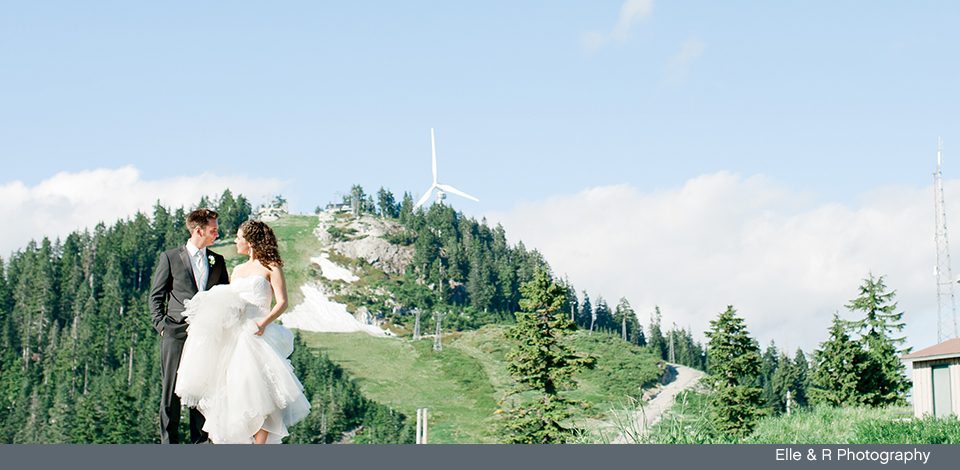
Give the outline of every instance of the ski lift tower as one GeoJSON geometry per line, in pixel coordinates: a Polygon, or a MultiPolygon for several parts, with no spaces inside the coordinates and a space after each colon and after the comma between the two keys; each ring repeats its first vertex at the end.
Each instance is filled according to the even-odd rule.
{"type": "Polygon", "coordinates": [[[438,352],[442,351],[442,335],[441,324],[443,313],[441,312],[435,312],[434,316],[436,320],[436,331],[434,337],[434,350],[438,352]]]}
{"type": "Polygon", "coordinates": [[[946,217],[941,169],[942,159],[942,142],[938,142],[938,158],[937,170],[934,174],[935,203],[936,207],[935,218],[935,240],[937,252],[937,262],[935,273],[937,285],[938,337],[938,342],[942,342],[948,339],[958,337],[957,330],[952,274],[949,253],[947,233],[946,217]]]}

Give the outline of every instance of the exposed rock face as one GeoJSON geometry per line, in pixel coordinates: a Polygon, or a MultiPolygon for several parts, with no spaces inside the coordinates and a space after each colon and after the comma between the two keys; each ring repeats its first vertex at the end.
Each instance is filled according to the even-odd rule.
{"type": "Polygon", "coordinates": [[[395,234],[403,230],[400,224],[365,214],[358,219],[351,219],[349,223],[337,222],[331,214],[321,213],[319,226],[313,231],[323,243],[331,246],[332,250],[344,256],[356,259],[362,258],[374,267],[388,273],[403,273],[412,260],[414,252],[413,248],[391,244],[381,237],[382,235],[395,234]],[[357,232],[349,234],[349,240],[334,241],[333,236],[326,230],[335,225],[345,229],[352,229],[357,232]]]}
{"type": "Polygon", "coordinates": [[[353,316],[362,324],[367,325],[378,325],[375,318],[365,306],[360,306],[356,311],[353,316]]]}

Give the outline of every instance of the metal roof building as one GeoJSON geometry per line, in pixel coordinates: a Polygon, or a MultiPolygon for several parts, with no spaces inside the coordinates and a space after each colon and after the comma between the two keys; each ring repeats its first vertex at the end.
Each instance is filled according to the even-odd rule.
{"type": "Polygon", "coordinates": [[[915,411],[915,416],[919,418],[925,415],[941,417],[956,415],[960,412],[960,338],[954,338],[902,357],[904,361],[913,361],[913,399],[915,411]]]}

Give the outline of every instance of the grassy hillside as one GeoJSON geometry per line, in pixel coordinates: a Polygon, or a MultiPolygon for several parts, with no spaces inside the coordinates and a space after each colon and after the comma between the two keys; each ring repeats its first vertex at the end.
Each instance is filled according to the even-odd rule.
{"type": "MultiPolygon", "coordinates": [[[[434,443],[497,443],[495,412],[499,407],[498,403],[513,383],[506,371],[506,357],[513,345],[502,337],[507,326],[488,325],[478,330],[461,333],[445,337],[443,351],[433,352],[431,338],[414,341],[392,338],[374,338],[363,333],[340,334],[301,332],[308,345],[323,350],[329,358],[346,369],[368,397],[415,417],[417,407],[428,407],[430,411],[430,441],[434,443]]],[[[612,336],[578,334],[572,341],[579,354],[590,353],[597,357],[597,368],[582,374],[579,388],[568,395],[574,399],[587,401],[589,406],[576,412],[576,422],[583,423],[599,418],[623,401],[623,395],[640,396],[640,385],[652,385],[661,376],[658,362],[644,350],[620,347],[627,344],[612,336]]]]}
{"type": "MultiPolygon", "coordinates": [[[[407,336],[399,338],[375,338],[362,333],[328,333],[302,332],[302,337],[309,347],[319,349],[347,371],[366,396],[414,418],[417,407],[428,407],[430,415],[430,443],[497,443],[495,413],[501,406],[499,402],[514,383],[506,370],[506,357],[514,345],[503,337],[507,325],[487,325],[477,330],[445,334],[443,351],[434,352],[432,337],[413,342],[405,328],[392,328],[407,336]]],[[[621,403],[626,395],[637,397],[641,395],[640,387],[653,385],[662,374],[662,363],[646,351],[607,334],[578,332],[569,339],[579,353],[597,356],[597,368],[582,374],[579,388],[568,393],[571,398],[588,404],[577,412],[575,419],[580,423],[600,418],[610,409],[621,403]]],[[[270,223],[277,236],[283,258],[292,307],[301,302],[299,287],[304,283],[320,279],[309,258],[319,255],[324,248],[313,233],[318,221],[317,216],[296,216],[290,215],[270,223]]],[[[387,276],[369,265],[334,254],[330,260],[359,270],[362,278],[356,285],[367,290],[371,280],[387,276]]],[[[218,243],[213,249],[225,256],[230,267],[247,258],[236,255],[232,238],[218,243]]],[[[337,300],[359,307],[370,296],[339,293],[337,300]]],[[[379,306],[370,304],[371,310],[376,311],[379,306]]]]}
{"type": "Polygon", "coordinates": [[[642,397],[642,387],[649,387],[658,382],[663,373],[665,364],[645,349],[623,341],[619,337],[600,333],[589,335],[581,329],[571,338],[575,350],[582,355],[590,354],[598,359],[595,368],[582,373],[579,388],[571,393],[572,398],[593,403],[589,411],[594,418],[598,418],[612,409],[619,409],[622,403],[631,402],[627,397],[638,399],[642,397]]]}
{"type": "Polygon", "coordinates": [[[310,215],[290,215],[269,223],[275,233],[284,262],[284,271],[288,287],[291,308],[303,301],[299,287],[317,276],[309,258],[320,255],[321,244],[313,232],[318,223],[318,217],[310,215]]]}
{"type": "MultiPolygon", "coordinates": [[[[277,238],[279,247],[284,263],[284,272],[288,286],[291,307],[303,302],[299,287],[316,276],[315,270],[311,266],[310,257],[318,256],[321,251],[321,244],[313,232],[318,222],[318,217],[310,215],[289,215],[269,223],[277,238]]],[[[227,266],[231,269],[248,259],[245,255],[240,255],[236,252],[235,237],[231,235],[217,241],[210,249],[215,252],[224,256],[227,266]]]]}
{"type": "Polygon", "coordinates": [[[323,350],[332,361],[339,364],[348,371],[366,395],[409,416],[416,416],[417,407],[428,407],[430,416],[430,443],[475,443],[495,441],[491,433],[492,417],[497,407],[497,392],[483,363],[463,350],[448,343],[439,354],[432,350],[432,339],[425,339],[415,342],[402,339],[372,337],[364,333],[322,333],[302,332],[302,337],[309,345],[323,350]]]}

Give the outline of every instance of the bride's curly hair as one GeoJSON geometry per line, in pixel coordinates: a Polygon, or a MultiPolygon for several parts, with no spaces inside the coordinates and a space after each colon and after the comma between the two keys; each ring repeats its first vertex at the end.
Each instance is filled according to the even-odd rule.
{"type": "Polygon", "coordinates": [[[243,232],[243,238],[249,243],[255,259],[265,266],[273,265],[280,266],[284,266],[279,253],[277,240],[272,229],[266,224],[257,220],[249,219],[241,224],[238,230],[243,232]]]}

